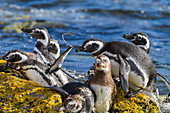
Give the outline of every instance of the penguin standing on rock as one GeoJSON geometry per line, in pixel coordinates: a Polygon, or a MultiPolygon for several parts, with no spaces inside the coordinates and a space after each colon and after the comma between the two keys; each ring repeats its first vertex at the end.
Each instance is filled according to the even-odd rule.
{"type": "Polygon", "coordinates": [[[51,39],[50,40],[50,36],[47,30],[48,29],[42,28],[35,28],[31,29],[25,28],[20,29],[24,32],[28,33],[37,40],[37,42],[33,52],[33,56],[35,56],[32,58],[38,61],[47,65],[49,65],[53,64],[55,60],[59,57],[60,53],[60,48],[57,40],[51,39]]]}
{"type": "Polygon", "coordinates": [[[112,78],[111,71],[111,65],[110,61],[108,57],[104,55],[101,55],[97,56],[95,63],[96,68],[96,72],[94,76],[89,80],[88,79],[88,83],[87,83],[92,90],[94,90],[94,92],[96,96],[96,101],[94,106],[95,108],[95,112],[98,113],[103,113],[108,112],[112,105],[112,101],[114,98],[117,92],[116,85],[112,78]]]}
{"type": "Polygon", "coordinates": [[[114,98],[117,92],[116,86],[112,78],[111,73],[111,65],[110,61],[108,57],[104,55],[97,56],[95,64],[97,69],[95,74],[93,78],[92,78],[88,81],[87,85],[79,82],[71,82],[66,84],[62,87],[50,86],[44,86],[44,87],[53,89],[63,94],[64,101],[63,106],[58,110],[61,111],[62,111],[74,113],[90,113],[94,112],[99,113],[103,113],[108,112],[111,107],[113,98],[114,98]]]}
{"type": "MultiPolygon", "coordinates": [[[[127,39],[131,41],[133,43],[138,47],[142,49],[143,49],[148,55],[150,50],[151,44],[147,35],[148,34],[142,33],[135,33],[133,34],[129,34],[123,35],[123,38],[127,39]]],[[[170,92],[170,82],[164,77],[158,73],[156,74],[160,77],[159,78],[163,80],[167,86],[170,92]]]]}
{"type": "Polygon", "coordinates": [[[140,48],[134,45],[124,42],[117,41],[107,42],[97,39],[87,39],[80,47],[76,49],[76,52],[82,51],[91,53],[95,56],[102,55],[102,54],[107,56],[110,60],[111,61],[112,73],[115,77],[119,78],[120,80],[121,85],[124,91],[129,93],[125,96],[128,97],[132,97],[145,90],[149,92],[153,92],[158,98],[159,95],[157,89],[157,73],[152,61],[145,51],[144,51],[140,48]],[[129,92],[129,87],[133,89],[135,90],[129,92]]]}
{"type": "Polygon", "coordinates": [[[130,41],[140,48],[144,50],[144,52],[145,50],[148,55],[150,50],[151,45],[148,37],[147,34],[140,32],[142,33],[136,33],[123,35],[123,39],[124,38],[130,41]]]}

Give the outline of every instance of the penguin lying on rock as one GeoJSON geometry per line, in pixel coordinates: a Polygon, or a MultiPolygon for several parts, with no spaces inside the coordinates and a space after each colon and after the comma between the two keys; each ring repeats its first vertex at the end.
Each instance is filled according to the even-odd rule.
{"type": "Polygon", "coordinates": [[[81,46],[76,49],[76,52],[83,51],[92,53],[95,57],[99,55],[105,55],[110,58],[112,70],[112,74],[116,77],[120,79],[121,85],[124,91],[129,93],[125,96],[127,97],[132,97],[145,90],[149,92],[153,92],[156,97],[158,98],[159,94],[157,88],[157,75],[158,75],[152,61],[145,51],[135,45],[134,45],[124,42],[117,41],[107,42],[97,39],[88,39],[81,46]],[[129,91],[129,87],[133,89],[135,90],[133,91],[129,91]]]}
{"type": "MultiPolygon", "coordinates": [[[[8,62],[7,65],[10,63],[16,64],[19,65],[20,68],[17,70],[20,71],[25,77],[25,78],[29,79],[39,84],[44,85],[51,86],[55,85],[58,86],[62,86],[67,83],[69,82],[68,78],[71,78],[61,70],[60,69],[65,58],[72,48],[73,47],[69,47],[55,62],[54,65],[57,65],[59,69],[52,73],[47,73],[46,70],[48,70],[49,67],[42,63],[29,57],[29,54],[20,50],[13,50],[9,51],[6,55],[2,56],[2,59],[7,61],[8,62]]],[[[72,78],[70,80],[72,79],[74,81],[72,78]]],[[[10,68],[10,65],[9,66],[10,68]]]]}

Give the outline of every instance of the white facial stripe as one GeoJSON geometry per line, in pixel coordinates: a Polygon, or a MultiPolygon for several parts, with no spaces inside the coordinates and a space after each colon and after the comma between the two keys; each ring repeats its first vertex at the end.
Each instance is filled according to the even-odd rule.
{"type": "Polygon", "coordinates": [[[99,41],[88,41],[90,42],[86,43],[85,47],[86,49],[86,46],[91,45],[94,43],[95,43],[99,45],[99,48],[95,51],[92,52],[92,54],[93,54],[99,51],[103,48],[103,43],[99,41]]]}
{"type": "Polygon", "coordinates": [[[104,55],[117,58],[117,55],[115,54],[113,54],[107,51],[103,52],[102,55],[104,55]]]}
{"type": "Polygon", "coordinates": [[[51,55],[55,58],[57,59],[60,55],[60,49],[59,45],[57,41],[50,41],[50,45],[52,43],[53,45],[54,43],[57,49],[58,47],[58,50],[56,54],[55,54],[51,52],[49,52],[50,54],[51,55]]]}
{"type": "Polygon", "coordinates": [[[147,39],[147,37],[143,35],[137,34],[137,36],[142,38],[147,39]]]}
{"type": "Polygon", "coordinates": [[[29,58],[27,56],[19,52],[14,52],[16,53],[11,53],[10,56],[13,55],[17,54],[23,58],[19,61],[13,62],[16,63],[21,63],[27,60],[29,58]]]}
{"type": "Polygon", "coordinates": [[[149,49],[150,45],[150,41],[149,41],[148,37],[147,37],[143,35],[138,34],[137,36],[145,39],[146,41],[146,45],[139,45],[137,46],[145,49],[147,49],[145,50],[149,49]]]}
{"type": "Polygon", "coordinates": [[[44,30],[35,29],[38,31],[43,33],[45,37],[45,40],[41,39],[37,39],[37,41],[41,41],[39,42],[44,43],[42,44],[46,46],[50,43],[49,42],[48,32],[44,30]]]}
{"type": "Polygon", "coordinates": [[[140,63],[136,62],[137,61],[132,58],[132,57],[129,57],[125,59],[128,60],[129,60],[133,62],[140,71],[144,77],[145,79],[144,80],[144,84],[143,88],[145,88],[149,80],[147,74],[139,64],[140,63]]]}

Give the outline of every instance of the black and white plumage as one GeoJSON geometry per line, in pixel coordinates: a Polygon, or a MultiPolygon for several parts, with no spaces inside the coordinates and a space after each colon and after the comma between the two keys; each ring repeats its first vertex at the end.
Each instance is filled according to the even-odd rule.
{"type": "MultiPolygon", "coordinates": [[[[123,35],[124,38],[129,40],[137,46],[144,50],[148,55],[150,51],[151,44],[147,35],[148,34],[142,33],[135,33],[133,34],[129,34],[123,35]]],[[[167,86],[170,92],[170,82],[163,76],[158,73],[156,74],[160,77],[159,78],[163,80],[167,86]]]]}
{"type": "Polygon", "coordinates": [[[144,51],[140,48],[134,45],[124,42],[117,41],[107,42],[97,39],[87,39],[80,47],[76,49],[77,53],[79,51],[89,52],[93,54],[95,56],[101,55],[101,54],[105,55],[110,58],[112,69],[112,74],[116,77],[120,79],[121,85],[124,91],[128,92],[129,91],[128,87],[130,87],[135,90],[127,95],[129,97],[135,96],[136,95],[140,92],[144,90],[146,90],[149,92],[154,92],[158,97],[157,90],[157,83],[156,77],[157,79],[157,73],[152,61],[145,51],[144,51]]]}
{"type": "Polygon", "coordinates": [[[151,45],[148,37],[147,34],[140,32],[142,33],[136,33],[123,35],[123,38],[127,39],[136,45],[141,48],[149,54],[150,49],[151,45]]]}
{"type": "MultiPolygon", "coordinates": [[[[2,57],[4,61],[5,60],[8,60],[6,61],[10,63],[17,64],[19,67],[20,68],[16,70],[20,71],[25,77],[25,78],[29,79],[39,84],[44,85],[51,86],[55,85],[58,86],[62,86],[70,81],[68,80],[69,76],[66,74],[60,69],[59,69],[52,73],[46,73],[46,69],[47,71],[49,67],[42,63],[36,60],[30,58],[27,52],[25,52],[15,49],[17,50],[12,50],[7,53],[7,54],[2,57]]],[[[59,62],[55,61],[58,63],[62,63],[57,65],[62,66],[62,64],[65,58],[68,53],[61,56],[59,60],[58,58],[59,62]]],[[[69,50],[71,49],[73,48],[69,48],[69,50]]],[[[68,50],[67,52],[69,52],[68,50]]]]}
{"type": "Polygon", "coordinates": [[[50,88],[59,92],[63,95],[63,100],[64,98],[63,106],[58,110],[61,111],[72,113],[92,113],[94,110],[94,100],[95,98],[92,90],[86,85],[82,83],[78,82],[71,82],[66,84],[62,87],[50,86],[51,87],[47,86],[43,86],[49,88],[50,88]]]}
{"type": "Polygon", "coordinates": [[[43,28],[33,28],[35,29],[22,28],[21,30],[24,32],[28,33],[37,40],[37,42],[34,49],[33,54],[34,57],[32,58],[38,61],[47,65],[49,65],[53,64],[56,59],[60,56],[60,48],[57,40],[51,39],[50,40],[50,36],[47,29],[43,28]]]}
{"type": "Polygon", "coordinates": [[[55,85],[57,84],[53,77],[50,75],[45,74],[45,71],[48,67],[41,63],[33,59],[30,59],[28,55],[28,54],[25,53],[19,50],[15,49],[16,50],[12,50],[8,52],[4,57],[3,55],[3,60],[5,60],[10,63],[18,64],[20,67],[20,71],[24,76],[24,77],[37,83],[43,85],[55,85]]]}

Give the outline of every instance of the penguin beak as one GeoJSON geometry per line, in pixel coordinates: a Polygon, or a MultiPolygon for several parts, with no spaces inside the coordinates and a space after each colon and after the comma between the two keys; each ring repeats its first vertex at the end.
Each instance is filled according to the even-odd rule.
{"type": "Polygon", "coordinates": [[[131,41],[135,38],[134,37],[132,34],[125,34],[127,35],[123,35],[123,38],[127,39],[131,41]]]}
{"type": "Polygon", "coordinates": [[[81,47],[79,47],[74,51],[77,52],[84,51],[84,48],[80,46],[81,47]]]}
{"type": "Polygon", "coordinates": [[[60,107],[58,111],[64,111],[66,109],[65,106],[61,106],[63,107],[60,107]]]}
{"type": "Polygon", "coordinates": [[[30,33],[28,34],[33,33],[33,29],[24,28],[21,29],[23,32],[30,33]]]}
{"type": "Polygon", "coordinates": [[[95,63],[96,67],[100,66],[102,62],[101,60],[97,58],[95,61],[95,63]]]}

